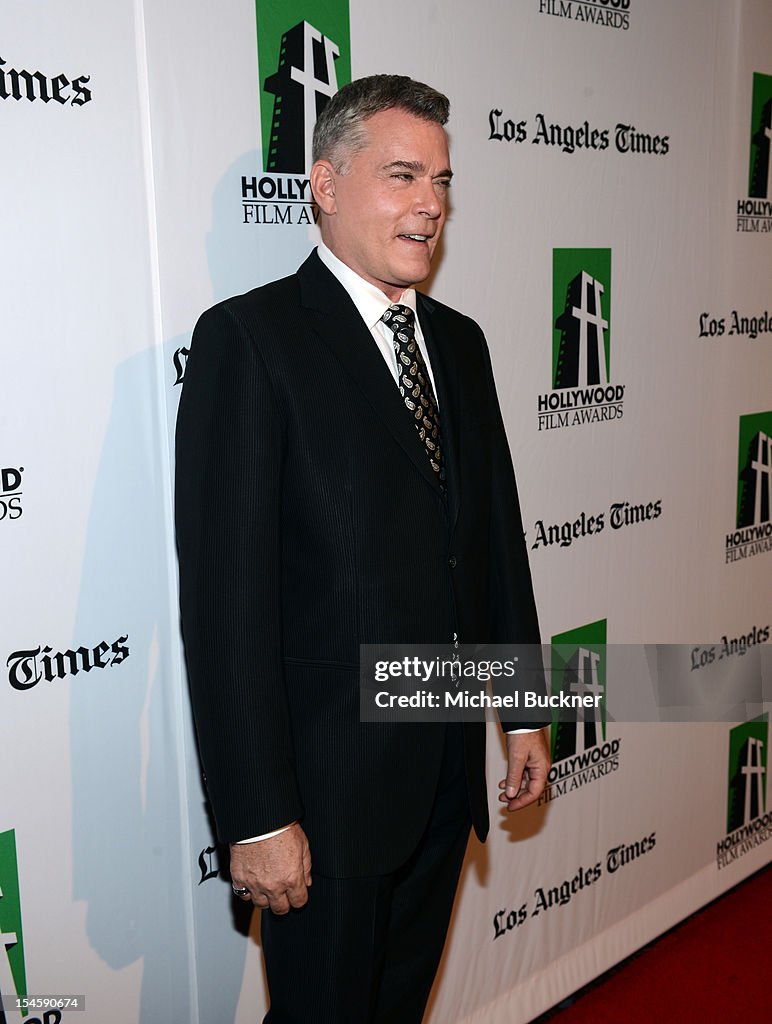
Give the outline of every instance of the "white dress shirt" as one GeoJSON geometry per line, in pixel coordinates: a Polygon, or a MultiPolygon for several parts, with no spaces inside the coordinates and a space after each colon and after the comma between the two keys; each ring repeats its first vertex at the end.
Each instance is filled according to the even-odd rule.
{"type": "MultiPolygon", "coordinates": [[[[322,262],[345,288],[369,330],[396,383],[398,379],[397,357],[393,344],[393,331],[380,318],[393,303],[381,290],[361,277],[334,255],[321,241],[316,252],[322,262]]],[[[430,359],[417,314],[415,289],[409,286],[402,294],[397,302],[410,308],[415,315],[415,339],[426,364],[435,397],[439,401],[430,359]]]]}

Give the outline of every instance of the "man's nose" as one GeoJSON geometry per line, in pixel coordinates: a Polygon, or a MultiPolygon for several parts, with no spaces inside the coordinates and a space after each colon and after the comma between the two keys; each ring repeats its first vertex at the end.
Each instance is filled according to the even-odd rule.
{"type": "Polygon", "coordinates": [[[441,215],[443,207],[442,201],[438,195],[435,184],[429,179],[421,181],[420,193],[417,197],[417,202],[418,212],[422,215],[432,219],[436,219],[441,215]]]}

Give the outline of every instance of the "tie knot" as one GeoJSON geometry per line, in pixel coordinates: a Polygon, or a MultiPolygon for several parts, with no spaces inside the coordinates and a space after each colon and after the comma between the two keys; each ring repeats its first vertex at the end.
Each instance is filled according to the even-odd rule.
{"type": "Polygon", "coordinates": [[[394,303],[383,313],[381,319],[395,334],[399,331],[414,332],[415,316],[413,310],[409,307],[405,305],[394,303]]]}

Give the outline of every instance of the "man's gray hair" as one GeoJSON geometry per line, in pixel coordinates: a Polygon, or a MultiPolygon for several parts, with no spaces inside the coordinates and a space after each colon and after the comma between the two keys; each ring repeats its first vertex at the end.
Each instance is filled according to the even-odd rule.
{"type": "Polygon", "coordinates": [[[346,162],[367,144],[366,120],[380,111],[397,108],[424,120],[443,125],[448,121],[450,104],[447,97],[429,86],[405,76],[381,74],[360,78],[342,87],[328,102],[317,120],[313,136],[313,160],[328,159],[337,172],[341,172],[346,162]]]}

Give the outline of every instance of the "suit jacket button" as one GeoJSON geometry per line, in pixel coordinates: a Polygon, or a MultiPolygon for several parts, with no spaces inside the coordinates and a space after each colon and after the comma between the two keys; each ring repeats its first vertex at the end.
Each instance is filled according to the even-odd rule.
{"type": "Polygon", "coordinates": [[[449,559],[449,563],[450,568],[455,568],[457,564],[457,562],[456,558],[453,554],[449,559]]]}

